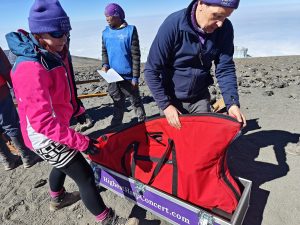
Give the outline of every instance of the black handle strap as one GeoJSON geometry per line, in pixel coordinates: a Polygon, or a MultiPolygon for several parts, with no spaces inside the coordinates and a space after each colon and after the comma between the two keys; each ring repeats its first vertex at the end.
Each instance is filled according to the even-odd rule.
{"type": "Polygon", "coordinates": [[[172,139],[168,139],[168,146],[165,152],[161,158],[158,162],[150,179],[148,183],[148,185],[151,185],[158,174],[162,168],[164,164],[166,164],[168,160],[170,153],[172,153],[172,163],[173,167],[172,182],[172,194],[175,196],[177,196],[178,190],[178,172],[177,159],[176,155],[175,144],[173,140],[172,139]]]}
{"type": "MultiPolygon", "coordinates": [[[[172,182],[172,194],[177,197],[178,185],[178,170],[176,152],[175,148],[175,144],[173,140],[169,138],[168,141],[168,145],[163,155],[158,161],[156,166],[147,185],[151,185],[152,184],[164,165],[167,163],[170,164],[169,160],[168,159],[170,154],[172,153],[172,163],[173,167],[172,182]]],[[[138,154],[139,143],[137,142],[131,142],[127,147],[122,157],[121,161],[123,170],[125,175],[135,178],[136,159],[137,160],[141,160],[140,156],[138,154]],[[126,159],[126,155],[130,153],[133,149],[134,153],[134,155],[133,155],[130,168],[131,170],[131,174],[128,174],[126,167],[125,161],[126,159]]],[[[151,161],[147,158],[146,162],[147,160],[151,161]]]]}
{"type": "Polygon", "coordinates": [[[123,170],[123,172],[125,175],[134,177],[135,168],[136,164],[135,157],[136,159],[137,152],[139,145],[139,143],[137,142],[131,142],[127,147],[121,159],[121,163],[123,170]],[[132,159],[131,166],[131,174],[128,173],[126,167],[126,155],[127,155],[131,152],[132,148],[134,152],[134,155],[132,159]]]}
{"type": "Polygon", "coordinates": [[[146,138],[147,143],[149,143],[148,138],[151,139],[164,146],[167,146],[162,142],[163,138],[163,132],[146,132],[146,134],[147,140],[146,138]]]}
{"type": "Polygon", "coordinates": [[[148,183],[148,185],[151,185],[163,166],[166,162],[170,153],[174,146],[174,141],[172,139],[168,139],[168,145],[163,155],[159,161],[158,162],[148,183]]]}
{"type": "Polygon", "coordinates": [[[176,154],[175,143],[173,143],[173,148],[171,149],[172,153],[172,161],[173,167],[172,184],[172,194],[175,196],[177,196],[178,192],[178,170],[177,159],[176,154]]]}
{"type": "Polygon", "coordinates": [[[132,158],[131,165],[131,176],[134,177],[135,177],[135,175],[136,161],[139,145],[139,143],[138,142],[134,142],[133,144],[132,142],[132,146],[133,148],[134,154],[132,158]]]}

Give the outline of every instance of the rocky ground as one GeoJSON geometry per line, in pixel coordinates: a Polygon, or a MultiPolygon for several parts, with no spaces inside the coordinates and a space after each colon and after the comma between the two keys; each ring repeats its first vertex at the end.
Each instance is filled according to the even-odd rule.
{"type": "MultiPolygon", "coordinates": [[[[287,88],[291,86],[300,86],[300,56],[284,56],[282,57],[273,57],[257,58],[237,59],[235,60],[238,79],[239,91],[240,94],[252,94],[250,89],[257,88],[261,88],[263,94],[261,95],[272,96],[277,89],[287,88]]],[[[98,60],[94,60],[74,57],[74,64],[76,72],[76,79],[79,80],[95,79],[99,78],[99,74],[97,73],[97,69],[100,69],[100,63],[98,60]]],[[[93,93],[105,91],[107,86],[104,80],[100,77],[100,82],[93,84],[84,86],[83,88],[79,88],[79,94],[93,93]]],[[[217,86],[210,87],[213,101],[220,96],[220,92],[217,86]]],[[[140,84],[142,91],[145,87],[145,95],[147,95],[147,88],[142,75],[140,84]]],[[[300,93],[292,93],[291,91],[289,98],[298,98],[300,93]]],[[[144,66],[142,65],[142,71],[144,66]]]]}
{"type": "MultiPolygon", "coordinates": [[[[300,225],[300,191],[299,184],[300,170],[299,163],[300,157],[287,154],[286,151],[300,147],[299,139],[300,131],[300,56],[286,56],[279,57],[236,59],[236,63],[240,97],[242,109],[248,120],[248,125],[244,130],[244,135],[229,149],[228,162],[233,174],[252,180],[253,184],[251,198],[251,203],[243,225],[300,225]]],[[[42,178],[48,181],[50,166],[42,162],[29,169],[23,169],[20,165],[17,169],[8,172],[0,171],[0,224],[10,225],[21,224],[62,224],[94,224],[94,219],[87,211],[81,201],[72,206],[53,213],[48,212],[48,186],[34,187],[35,183],[42,178]]],[[[112,102],[109,96],[85,99],[82,101],[95,122],[95,126],[84,133],[96,137],[107,130],[112,116],[112,102]]],[[[105,191],[100,193],[108,205],[116,209],[119,214],[126,217],[131,215],[141,218],[141,224],[167,225],[168,223],[134,205],[126,200],[118,197],[109,191],[105,191]]],[[[73,60],[76,80],[100,79],[96,70],[100,68],[100,61],[86,58],[74,57],[73,60]]],[[[141,75],[140,90],[148,118],[158,114],[158,109],[141,75]]],[[[105,92],[107,85],[101,78],[99,82],[78,85],[78,94],[105,92]]],[[[128,104],[124,120],[125,125],[134,121],[134,114],[128,104]]],[[[220,97],[218,87],[214,86],[210,88],[214,100],[220,97]]],[[[67,178],[66,185],[67,190],[76,190],[76,185],[67,178]]]]}

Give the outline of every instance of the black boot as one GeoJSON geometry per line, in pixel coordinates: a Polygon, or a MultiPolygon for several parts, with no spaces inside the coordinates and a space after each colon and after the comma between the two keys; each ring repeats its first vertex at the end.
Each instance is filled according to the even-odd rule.
{"type": "Polygon", "coordinates": [[[77,191],[72,192],[68,192],[64,191],[60,196],[53,198],[51,198],[50,203],[50,211],[52,211],[52,212],[60,209],[71,205],[75,203],[80,200],[80,193],[77,191]]]}

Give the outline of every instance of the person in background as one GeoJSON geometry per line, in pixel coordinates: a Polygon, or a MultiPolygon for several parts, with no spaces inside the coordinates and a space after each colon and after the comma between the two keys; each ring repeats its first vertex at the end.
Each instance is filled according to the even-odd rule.
{"type": "MultiPolygon", "coordinates": [[[[39,157],[28,149],[26,147],[23,140],[20,129],[19,122],[18,114],[13,101],[8,84],[12,87],[10,76],[11,65],[1,47],[0,49],[0,134],[3,134],[10,139],[14,146],[20,154],[23,164],[24,168],[28,168],[34,165],[39,159],[39,157]]],[[[11,153],[0,135],[0,156],[5,170],[11,170],[17,167],[20,163],[20,157],[11,153]]]]}
{"type": "Polygon", "coordinates": [[[30,33],[21,30],[7,34],[6,37],[10,50],[18,57],[11,72],[11,76],[18,105],[22,133],[24,138],[25,144],[47,162],[53,166],[49,176],[50,194],[50,211],[55,211],[72,204],[81,198],[85,206],[95,217],[96,221],[104,225],[116,225],[124,224],[129,225],[138,224],[138,220],[133,218],[129,219],[122,218],[116,215],[113,210],[105,205],[96,186],[92,169],[81,153],[94,155],[100,151],[95,145],[96,141],[70,128],[70,120],[76,109],[72,102],[73,94],[70,82],[70,67],[68,59],[69,52],[67,46],[67,41],[71,27],[69,18],[58,0],[35,0],[30,10],[28,18],[30,33]],[[68,193],[63,186],[67,175],[74,180],[80,191],[68,193]]]}
{"type": "Polygon", "coordinates": [[[228,18],[239,5],[239,0],[193,0],[187,8],[174,13],[167,17],[161,26],[151,46],[144,72],[145,79],[158,106],[171,126],[180,129],[181,125],[179,117],[179,114],[210,112],[210,95],[208,90],[208,86],[214,83],[210,71],[212,67],[212,61],[215,65],[215,74],[225,102],[227,109],[229,115],[234,117],[245,126],[246,120],[240,109],[235,66],[233,59],[234,48],[233,41],[233,26],[228,18]]]}
{"type": "Polygon", "coordinates": [[[106,73],[108,69],[112,68],[124,78],[125,80],[108,84],[108,92],[113,101],[114,107],[113,117],[111,123],[112,127],[122,124],[123,117],[125,109],[125,101],[126,97],[130,98],[131,103],[139,122],[145,120],[146,118],[144,107],[140,96],[139,89],[140,65],[140,50],[138,34],[135,26],[126,24],[124,10],[118,4],[112,3],[107,5],[104,12],[108,25],[102,34],[102,70],[106,73]]]}

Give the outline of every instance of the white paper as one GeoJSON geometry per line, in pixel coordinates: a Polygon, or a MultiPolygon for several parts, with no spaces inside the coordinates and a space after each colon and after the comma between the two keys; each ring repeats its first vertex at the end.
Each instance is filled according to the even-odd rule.
{"type": "Polygon", "coordinates": [[[97,72],[108,82],[106,83],[111,83],[124,80],[113,68],[111,68],[106,72],[105,72],[101,70],[97,70],[97,72]]]}

